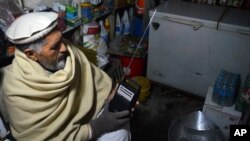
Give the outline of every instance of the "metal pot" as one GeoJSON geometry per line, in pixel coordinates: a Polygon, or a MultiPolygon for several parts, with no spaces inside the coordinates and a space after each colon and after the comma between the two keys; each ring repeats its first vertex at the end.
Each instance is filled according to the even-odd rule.
{"type": "Polygon", "coordinates": [[[218,126],[217,126],[205,116],[202,112],[199,111],[188,114],[187,116],[184,116],[173,123],[170,127],[168,134],[168,140],[171,141],[226,141],[226,140],[224,136],[218,126]]]}

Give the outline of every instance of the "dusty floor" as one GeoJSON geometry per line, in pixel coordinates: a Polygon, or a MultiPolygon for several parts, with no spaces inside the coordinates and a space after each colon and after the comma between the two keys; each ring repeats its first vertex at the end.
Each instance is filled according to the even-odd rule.
{"type": "Polygon", "coordinates": [[[178,90],[157,84],[153,84],[152,83],[151,90],[151,94],[149,98],[145,102],[141,103],[134,113],[133,117],[131,121],[131,125],[132,141],[168,141],[168,130],[172,122],[178,118],[188,113],[196,111],[201,110],[204,102],[204,98],[197,97],[178,90]]]}

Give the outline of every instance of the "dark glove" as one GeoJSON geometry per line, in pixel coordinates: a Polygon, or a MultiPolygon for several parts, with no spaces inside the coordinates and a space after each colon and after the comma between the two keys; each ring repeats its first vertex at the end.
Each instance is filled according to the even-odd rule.
{"type": "Polygon", "coordinates": [[[119,129],[127,123],[130,119],[130,112],[127,110],[119,112],[109,112],[108,110],[109,102],[106,102],[104,106],[104,109],[100,116],[98,118],[91,121],[90,120],[90,125],[92,129],[92,138],[97,138],[103,134],[106,133],[114,131],[119,129]]]}

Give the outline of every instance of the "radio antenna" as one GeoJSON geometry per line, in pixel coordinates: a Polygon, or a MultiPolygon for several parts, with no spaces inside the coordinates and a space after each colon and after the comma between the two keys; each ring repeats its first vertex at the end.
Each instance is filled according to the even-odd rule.
{"type": "MultiPolygon", "coordinates": [[[[155,13],[153,13],[147,26],[146,29],[145,29],[143,34],[139,42],[136,47],[136,49],[133,54],[132,58],[131,58],[129,63],[127,67],[126,68],[126,69],[130,69],[130,67],[133,61],[138,50],[140,46],[147,31],[147,30],[152,22],[153,18],[154,17],[157,10],[156,8],[154,12],[155,13]]],[[[125,73],[127,72],[124,72],[124,74],[122,78],[122,81],[125,77],[125,73]]]]}

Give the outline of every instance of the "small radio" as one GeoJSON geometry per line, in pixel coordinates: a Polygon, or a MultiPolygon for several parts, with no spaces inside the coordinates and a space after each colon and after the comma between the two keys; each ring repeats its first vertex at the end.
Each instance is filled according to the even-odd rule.
{"type": "Polygon", "coordinates": [[[116,112],[126,110],[131,110],[135,104],[137,100],[140,93],[140,89],[141,89],[140,85],[135,82],[134,80],[130,79],[124,79],[124,80],[120,82],[116,91],[116,93],[113,98],[110,102],[109,107],[109,111],[114,112],[116,112]]]}

